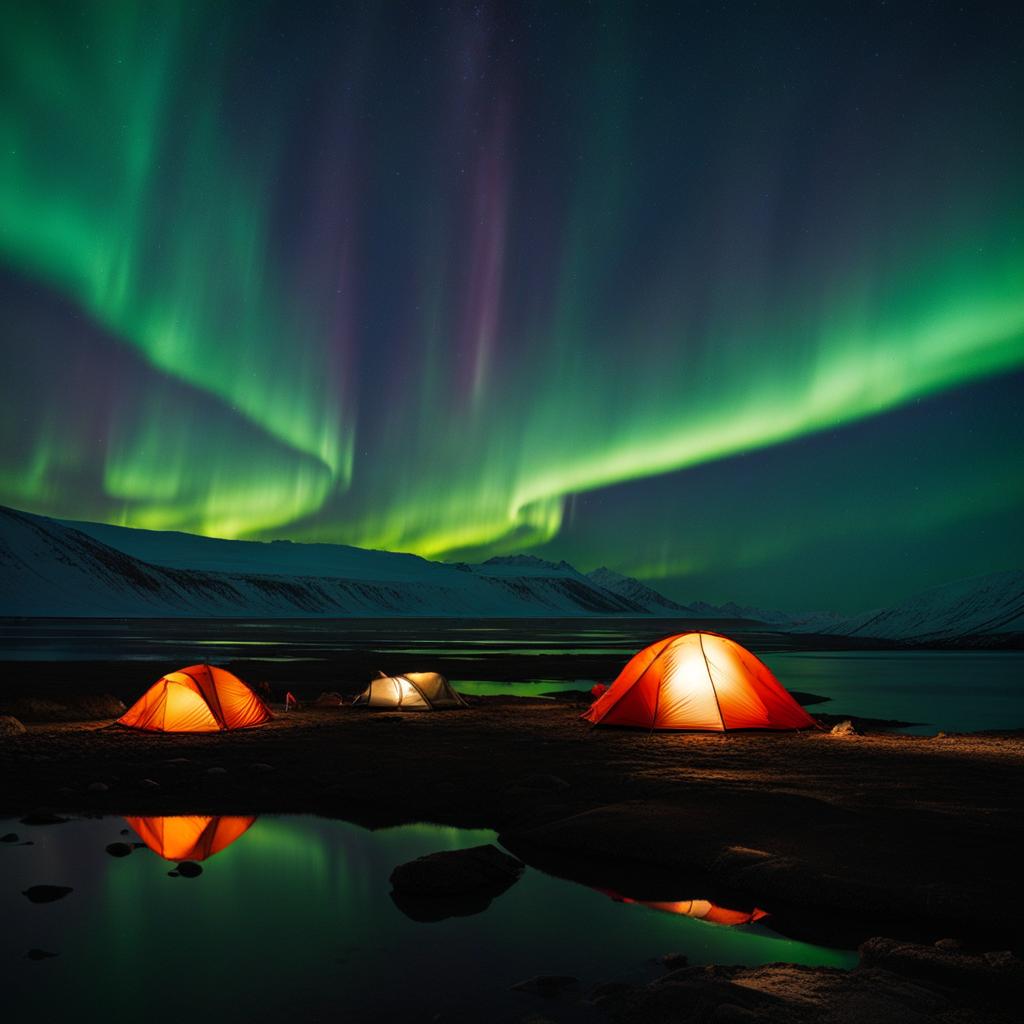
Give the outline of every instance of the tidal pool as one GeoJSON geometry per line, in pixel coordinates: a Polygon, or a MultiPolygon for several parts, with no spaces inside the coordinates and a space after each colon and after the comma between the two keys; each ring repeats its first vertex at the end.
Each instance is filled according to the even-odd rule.
{"type": "Polygon", "coordinates": [[[702,891],[664,901],[634,902],[527,867],[520,880],[478,913],[425,923],[408,918],[392,899],[389,877],[395,866],[427,853],[497,842],[493,832],[414,824],[372,832],[352,823],[306,816],[235,817],[186,819],[105,817],[39,827],[0,819],[0,835],[13,832],[33,845],[0,843],[0,971],[9,1019],[90,1020],[139,1018],[148,1022],[192,1020],[400,1020],[518,1021],[545,1008],[559,1021],[593,1019],[583,999],[592,985],[607,981],[647,982],[665,971],[654,959],[670,952],[687,954],[691,963],[756,964],[779,961],[850,968],[855,952],[791,940],[772,932],[770,908],[713,904],[702,891]],[[553,1003],[510,987],[537,974],[573,975],[581,982],[553,1003]],[[69,886],[72,892],[52,902],[33,903],[22,893],[37,885],[69,886]],[[168,876],[184,853],[202,864],[199,877],[168,876]],[[105,850],[110,843],[138,844],[128,856],[114,857],[105,850]],[[34,961],[25,955],[34,948],[58,955],[34,961]]]}

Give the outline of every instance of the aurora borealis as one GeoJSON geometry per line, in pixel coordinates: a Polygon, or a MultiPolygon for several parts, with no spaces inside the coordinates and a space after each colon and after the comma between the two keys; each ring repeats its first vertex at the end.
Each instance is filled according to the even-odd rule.
{"type": "Polygon", "coordinates": [[[332,541],[466,560],[525,551],[639,575],[674,597],[853,610],[956,577],[1022,563],[1024,338],[1024,15],[1003,5],[733,3],[714,13],[692,5],[592,4],[205,4],[97,2],[9,5],[0,42],[0,299],[5,307],[0,502],[44,514],[222,536],[332,541]]]}

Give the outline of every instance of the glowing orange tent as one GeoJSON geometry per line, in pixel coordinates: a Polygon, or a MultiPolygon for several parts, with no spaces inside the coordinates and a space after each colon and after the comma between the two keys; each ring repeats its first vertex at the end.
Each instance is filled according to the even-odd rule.
{"type": "Polygon", "coordinates": [[[780,684],[771,671],[758,659],[739,644],[719,634],[695,631],[675,635],[654,643],[633,657],[610,687],[581,717],[595,724],[644,727],[653,729],[725,731],[739,729],[794,730],[817,725],[813,719],[780,684]]]}
{"type": "Polygon", "coordinates": [[[247,684],[229,672],[211,665],[195,665],[166,675],[156,682],[117,722],[122,725],[142,730],[173,732],[213,732],[247,728],[260,725],[272,718],[269,709],[247,684]]]}
{"type": "Polygon", "coordinates": [[[144,817],[126,817],[126,821],[150,849],[165,859],[177,862],[185,860],[202,861],[220,852],[243,835],[257,818],[253,816],[177,816],[161,817],[148,816],[144,817]]]}

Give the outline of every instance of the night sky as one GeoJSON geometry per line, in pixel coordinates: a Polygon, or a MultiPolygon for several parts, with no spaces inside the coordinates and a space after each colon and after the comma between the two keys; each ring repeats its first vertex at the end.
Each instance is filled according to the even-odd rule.
{"type": "Polygon", "coordinates": [[[893,601],[927,585],[1024,564],[1024,12],[1015,4],[769,3],[262,3],[7,3],[0,40],[0,502],[44,514],[222,536],[334,541],[464,560],[523,552],[636,574],[675,598],[852,611],[893,601]]]}

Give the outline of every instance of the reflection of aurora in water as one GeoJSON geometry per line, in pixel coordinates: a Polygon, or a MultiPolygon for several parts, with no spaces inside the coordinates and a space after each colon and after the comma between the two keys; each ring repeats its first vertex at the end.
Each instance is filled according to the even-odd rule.
{"type": "MultiPolygon", "coordinates": [[[[997,383],[966,400],[970,430],[949,423],[945,399],[920,421],[887,419],[893,449],[835,429],[1024,365],[1023,153],[1000,56],[1016,33],[979,15],[968,34],[953,14],[906,21],[881,10],[780,27],[758,11],[648,15],[628,3],[598,12],[547,10],[543,26],[518,9],[456,9],[429,19],[369,5],[315,19],[280,18],[272,6],[87,3],[69,33],[60,5],[11,11],[0,44],[6,146],[0,162],[0,289],[5,305],[3,431],[0,500],[45,513],[225,535],[335,540],[450,557],[523,550],[546,543],[590,568],[598,560],[653,578],[738,569],[866,530],[898,551],[903,534],[978,523],[1024,501],[1007,470],[1008,439],[1019,431],[997,383]],[[721,481],[680,470],[815,434],[811,472],[791,459],[764,486],[790,492],[803,530],[769,501],[747,501],[760,458],[723,463],[721,481]],[[699,504],[704,535],[679,525],[699,504]]],[[[1011,533],[974,530],[988,560],[1011,533]]],[[[938,545],[952,566],[957,545],[938,545]]]]}
{"type": "MultiPolygon", "coordinates": [[[[6,884],[0,898],[8,945],[20,956],[29,945],[60,953],[48,965],[48,1012],[56,1019],[71,1011],[91,1019],[115,1005],[145,1005],[148,1020],[172,1022],[201,1000],[206,1016],[337,1013],[339,997],[353,1017],[414,1011],[426,1015],[467,1006],[482,1006],[492,1021],[521,1020],[523,1006],[509,1004],[508,987],[524,978],[546,972],[577,974],[585,984],[615,978],[654,977],[649,959],[670,951],[686,952],[692,962],[757,963],[784,961],[851,966],[857,954],[781,938],[759,924],[740,928],[714,927],[681,915],[639,912],[587,887],[527,869],[522,879],[479,914],[428,924],[413,922],[391,904],[389,876],[395,866],[427,853],[494,842],[494,833],[417,824],[372,832],[345,822],[307,817],[261,817],[235,840],[207,858],[197,879],[167,877],[172,864],[145,848],[119,859],[106,854],[105,845],[121,837],[122,819],[91,819],[35,828],[1,822],[4,832],[15,827],[37,845],[4,849],[6,884]],[[71,896],[40,910],[18,894],[43,878],[74,887],[71,896]],[[455,963],[463,975],[453,991],[448,972],[455,963]],[[394,985],[394,963],[403,963],[402,986],[394,985]]],[[[38,977],[12,970],[5,999],[11,1008],[30,1007],[38,997],[38,977]]]]}

